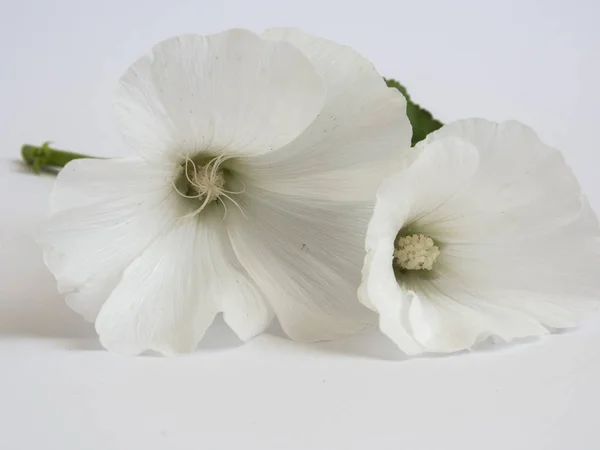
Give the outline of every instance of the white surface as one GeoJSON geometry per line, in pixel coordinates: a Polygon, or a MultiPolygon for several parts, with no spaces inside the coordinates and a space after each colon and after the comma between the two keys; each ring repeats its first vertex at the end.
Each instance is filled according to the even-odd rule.
{"type": "Polygon", "coordinates": [[[374,330],[344,341],[305,346],[285,340],[276,330],[242,346],[222,323],[215,324],[195,354],[176,358],[124,357],[101,351],[92,328],[64,305],[30,235],[35,222],[43,218],[53,178],[27,175],[16,162],[21,144],[55,140],[56,146],[101,155],[123,155],[123,145],[111,123],[110,94],[123,70],[158,40],[186,32],[210,33],[238,25],[258,31],[272,25],[293,25],[353,46],[375,62],[382,74],[399,78],[415,98],[445,121],[477,115],[494,120],[517,118],[534,127],[545,141],[564,150],[597,212],[600,208],[598,117],[599,100],[600,6],[595,0],[563,1],[361,1],[116,1],[0,1],[0,144],[0,448],[10,450],[30,449],[91,450],[172,449],[379,449],[594,450],[600,448],[597,407],[600,400],[600,327],[597,317],[577,331],[516,346],[490,349],[460,356],[404,360],[391,344],[374,330]]]}

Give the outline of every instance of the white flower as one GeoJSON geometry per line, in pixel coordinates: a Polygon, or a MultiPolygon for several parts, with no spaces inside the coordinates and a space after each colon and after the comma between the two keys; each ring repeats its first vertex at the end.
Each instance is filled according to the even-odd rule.
{"type": "Polygon", "coordinates": [[[349,48],[293,30],[269,30],[261,36],[240,29],[209,36],[182,36],[158,44],[149,55],[140,59],[122,77],[116,101],[116,113],[121,132],[138,157],[112,160],[77,160],[67,165],[58,175],[51,203],[51,218],[38,237],[45,249],[45,259],[69,305],[94,323],[103,346],[123,353],[139,353],[150,348],[165,354],[192,351],[218,312],[241,339],[246,340],[263,331],[275,314],[292,339],[307,341],[324,340],[352,333],[375,318],[356,299],[366,230],[377,188],[391,156],[409,147],[411,133],[403,96],[388,87],[370,63],[349,48]]]}
{"type": "Polygon", "coordinates": [[[409,168],[386,179],[378,190],[376,207],[368,229],[366,241],[367,252],[359,295],[361,302],[380,314],[380,329],[408,354],[427,352],[450,352],[466,349],[491,335],[508,341],[514,338],[541,335],[551,330],[576,326],[585,314],[597,308],[600,298],[600,234],[597,219],[582,195],[578,183],[559,152],[543,144],[530,129],[517,122],[496,124],[480,120],[465,120],[443,127],[416,147],[421,156],[409,168]]]}

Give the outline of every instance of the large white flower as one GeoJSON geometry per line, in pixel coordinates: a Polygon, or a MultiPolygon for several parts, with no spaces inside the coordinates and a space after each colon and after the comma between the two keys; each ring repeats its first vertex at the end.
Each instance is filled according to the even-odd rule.
{"type": "Polygon", "coordinates": [[[378,191],[376,207],[368,229],[366,242],[367,252],[359,295],[361,302],[380,314],[380,327],[405,353],[450,352],[465,349],[491,335],[507,341],[514,338],[541,335],[552,329],[572,327],[587,313],[597,308],[600,300],[600,234],[597,220],[560,153],[542,143],[530,129],[517,122],[496,124],[480,120],[465,120],[443,127],[417,146],[420,156],[409,168],[386,179],[378,191]]]}
{"type": "Polygon", "coordinates": [[[58,175],[51,202],[51,217],[40,234],[46,261],[69,305],[95,323],[103,346],[120,352],[139,353],[149,348],[166,354],[193,350],[218,312],[241,339],[246,340],[265,329],[275,314],[290,338],[306,341],[330,339],[356,331],[374,318],[356,299],[366,230],[376,190],[391,156],[409,147],[411,132],[402,95],[387,86],[371,64],[349,48],[293,30],[270,30],[260,36],[241,29],[208,36],[181,36],[161,43],[128,70],[121,80],[116,102],[116,114],[123,136],[139,157],[113,160],[79,160],[69,163],[58,175]]]}

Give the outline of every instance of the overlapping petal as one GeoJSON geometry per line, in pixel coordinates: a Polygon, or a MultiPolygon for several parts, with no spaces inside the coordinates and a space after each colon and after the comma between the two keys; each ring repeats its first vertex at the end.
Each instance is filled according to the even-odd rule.
{"type": "Polygon", "coordinates": [[[286,333],[295,340],[306,341],[326,340],[350,334],[362,328],[373,320],[372,315],[356,301],[356,290],[360,281],[360,263],[363,252],[360,244],[364,239],[366,220],[371,210],[371,204],[348,204],[343,202],[317,201],[308,202],[304,199],[273,193],[250,185],[240,200],[241,211],[233,209],[228,215],[227,226],[235,253],[256,284],[260,286],[286,333]]]}
{"type": "Polygon", "coordinates": [[[311,125],[293,141],[274,152],[262,155],[247,162],[251,165],[248,175],[256,185],[273,192],[300,196],[308,198],[351,202],[358,201],[371,201],[381,180],[393,168],[402,163],[410,146],[412,131],[406,113],[406,100],[397,90],[388,88],[383,79],[370,62],[349,47],[309,35],[295,29],[272,29],[263,34],[271,40],[283,40],[296,46],[309,59],[325,82],[327,93],[322,110],[311,125]]]}

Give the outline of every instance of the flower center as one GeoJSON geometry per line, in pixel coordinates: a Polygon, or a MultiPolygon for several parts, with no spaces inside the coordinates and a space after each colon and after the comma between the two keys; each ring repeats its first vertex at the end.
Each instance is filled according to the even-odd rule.
{"type": "Polygon", "coordinates": [[[225,178],[223,172],[215,158],[204,165],[197,165],[193,162],[185,168],[189,184],[189,188],[196,193],[199,199],[205,199],[207,203],[217,200],[224,192],[225,178]]]}
{"type": "Polygon", "coordinates": [[[235,192],[227,189],[226,185],[231,174],[221,166],[229,157],[222,155],[216,157],[200,160],[196,160],[186,157],[185,163],[182,163],[182,172],[178,181],[173,183],[173,185],[178,194],[187,199],[193,199],[199,202],[193,205],[193,211],[184,217],[196,216],[210,204],[218,200],[222,203],[226,213],[228,208],[223,200],[227,199],[240,209],[239,205],[229,194],[239,194],[244,190],[235,192]]]}
{"type": "Polygon", "coordinates": [[[439,249],[431,238],[420,234],[413,234],[400,237],[396,240],[394,254],[394,263],[404,270],[432,270],[434,264],[440,253],[439,249]]]}

